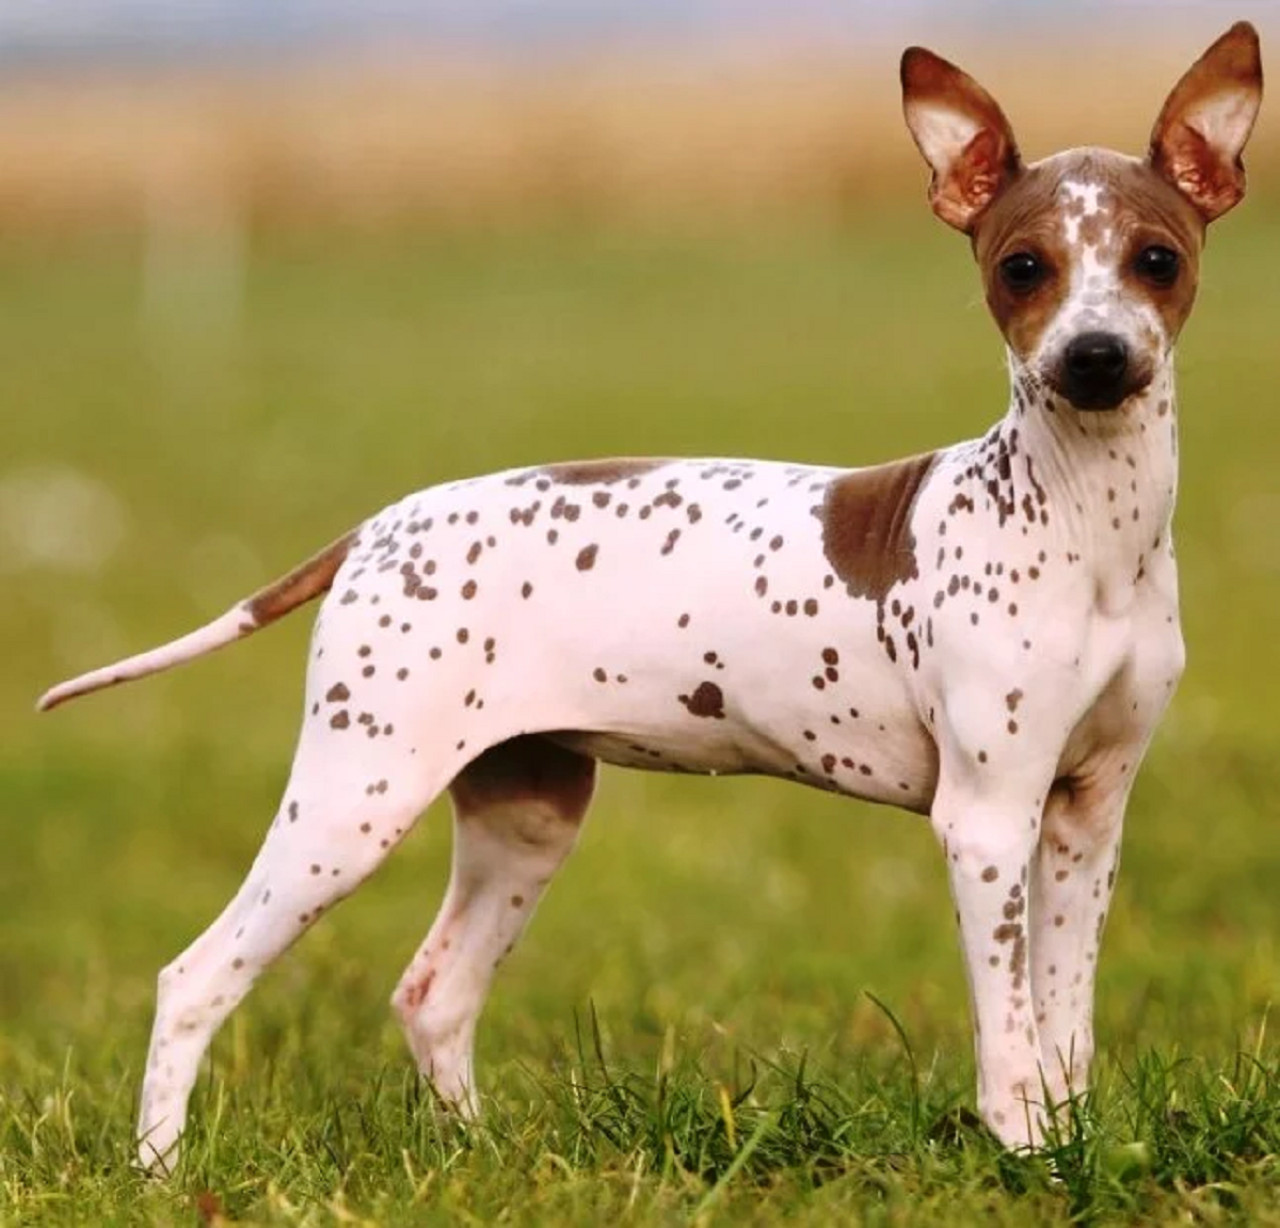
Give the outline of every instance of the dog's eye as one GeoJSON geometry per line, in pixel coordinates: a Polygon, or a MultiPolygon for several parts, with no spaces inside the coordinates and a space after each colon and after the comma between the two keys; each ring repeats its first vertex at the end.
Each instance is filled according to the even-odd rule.
{"type": "Polygon", "coordinates": [[[1139,252],[1135,262],[1135,270],[1144,280],[1159,286],[1170,286],[1177,278],[1180,267],[1179,255],[1173,250],[1161,245],[1151,245],[1144,248],[1139,252]]]}
{"type": "Polygon", "coordinates": [[[999,270],[1002,281],[1010,290],[1021,294],[1031,292],[1044,278],[1047,271],[1046,267],[1039,257],[1029,251],[1019,251],[1003,258],[999,264],[999,270]]]}

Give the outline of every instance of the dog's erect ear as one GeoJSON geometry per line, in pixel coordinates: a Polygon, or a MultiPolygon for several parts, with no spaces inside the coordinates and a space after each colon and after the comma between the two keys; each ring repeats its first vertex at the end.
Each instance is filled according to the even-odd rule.
{"type": "Polygon", "coordinates": [[[1255,121],[1261,101],[1262,77],[1258,36],[1252,24],[1241,21],[1230,28],[1190,68],[1170,93],[1153,127],[1148,162],[1190,201],[1207,223],[1234,207],[1245,193],[1245,175],[1240,156],[1255,121]]]}
{"type": "Polygon", "coordinates": [[[1022,168],[1014,135],[998,104],[976,81],[954,65],[922,47],[907,48],[901,62],[904,114],[913,138],[933,172],[928,198],[937,216],[962,232],[970,233],[978,217],[1022,168]]]}

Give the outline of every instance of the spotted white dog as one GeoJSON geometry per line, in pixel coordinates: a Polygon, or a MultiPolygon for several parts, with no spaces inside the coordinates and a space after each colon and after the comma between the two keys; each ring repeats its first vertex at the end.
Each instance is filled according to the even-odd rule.
{"type": "Polygon", "coordinates": [[[171,666],[249,634],[330,588],[312,638],[301,739],[281,806],[242,888],[209,930],[162,972],[139,1123],[144,1161],[171,1163],[199,1062],[215,1031],[268,964],[373,871],[444,788],[455,802],[454,869],[441,912],[393,996],[419,1066],[446,1101],[473,1112],[472,1035],[493,975],[575,841],[592,793],[596,761],[667,771],[769,774],[930,815],[947,858],[971,984],[982,1116],[1007,1145],[1037,1145],[1052,1105],[1084,1085],[1093,1049],[1092,1000],[1096,958],[1117,866],[1122,817],[1135,771],[1184,665],[1170,525],[1177,478],[1172,346],[1192,306],[1205,226],[1243,196],[1242,152],[1261,99],[1257,34],[1242,22],[1214,43],[1168,96],[1143,161],[1098,148],[1076,149],[1024,166],[1002,110],[972,78],[930,52],[912,48],[901,61],[907,124],[933,172],[930,199],[938,216],[970,236],[993,314],[1007,343],[1013,388],[1009,411],[983,438],[879,468],[853,470],[739,460],[622,460],[541,466],[425,489],[382,511],[289,575],[184,639],[53,688],[41,706],[171,666]]]}

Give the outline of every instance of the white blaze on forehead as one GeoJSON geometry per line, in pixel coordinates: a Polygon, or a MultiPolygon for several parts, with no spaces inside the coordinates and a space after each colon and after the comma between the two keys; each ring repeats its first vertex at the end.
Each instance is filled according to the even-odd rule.
{"type": "Polygon", "coordinates": [[[1102,185],[1092,182],[1069,180],[1062,184],[1060,194],[1069,210],[1066,217],[1066,235],[1068,244],[1074,247],[1078,241],[1081,221],[1086,217],[1094,215],[1100,211],[1100,199],[1102,191],[1102,185]]]}
{"type": "Polygon", "coordinates": [[[1104,327],[1120,283],[1116,268],[1100,259],[1099,251],[1110,243],[1111,228],[1098,226],[1089,243],[1081,237],[1082,222],[1101,213],[1103,184],[1084,180],[1065,180],[1061,187],[1060,196],[1064,209],[1064,228],[1071,259],[1069,293],[1059,313],[1058,325],[1077,332],[1083,327],[1104,327]]]}
{"type": "Polygon", "coordinates": [[[1081,178],[1063,180],[1058,195],[1063,230],[1070,262],[1064,273],[1068,281],[1068,291],[1057,313],[1043,335],[1035,361],[1055,365],[1062,350],[1075,335],[1096,330],[1112,332],[1124,338],[1135,351],[1145,343],[1144,338],[1164,335],[1162,326],[1152,306],[1129,291],[1120,277],[1118,244],[1113,243],[1113,226],[1103,224],[1103,195],[1107,190],[1105,183],[1081,178]],[[1084,220],[1098,217],[1087,242],[1082,234],[1084,220]]]}

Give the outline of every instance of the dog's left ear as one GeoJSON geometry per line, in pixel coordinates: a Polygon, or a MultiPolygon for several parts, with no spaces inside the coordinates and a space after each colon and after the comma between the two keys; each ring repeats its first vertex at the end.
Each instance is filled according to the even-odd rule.
{"type": "Polygon", "coordinates": [[[939,218],[965,233],[971,232],[979,216],[1021,170],[1021,160],[1011,128],[999,106],[986,90],[961,69],[924,48],[908,47],[901,60],[904,115],[913,138],[933,173],[929,191],[930,203],[939,218]]]}
{"type": "Polygon", "coordinates": [[[1232,208],[1245,194],[1245,175],[1241,155],[1258,113],[1263,87],[1258,35],[1252,24],[1242,21],[1232,26],[1194,63],[1170,93],[1153,127],[1148,163],[1188,199],[1207,223],[1232,208]]]}

